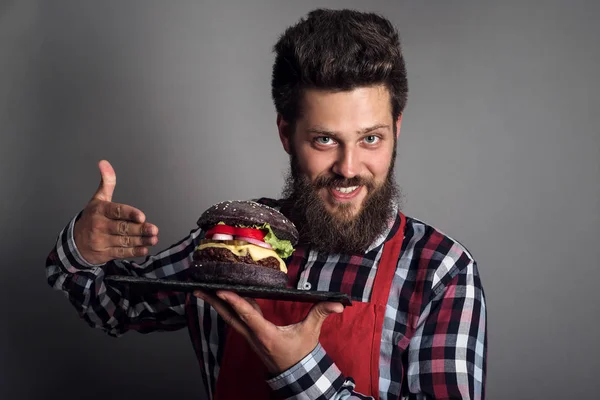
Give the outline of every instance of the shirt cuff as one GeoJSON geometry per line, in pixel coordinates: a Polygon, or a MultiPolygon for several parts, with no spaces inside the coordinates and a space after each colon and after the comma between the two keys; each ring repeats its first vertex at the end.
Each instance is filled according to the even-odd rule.
{"type": "Polygon", "coordinates": [[[298,398],[307,399],[329,399],[343,386],[344,378],[341,372],[319,343],[312,352],[295,365],[274,378],[267,380],[267,382],[278,398],[289,399],[294,399],[298,398]]]}

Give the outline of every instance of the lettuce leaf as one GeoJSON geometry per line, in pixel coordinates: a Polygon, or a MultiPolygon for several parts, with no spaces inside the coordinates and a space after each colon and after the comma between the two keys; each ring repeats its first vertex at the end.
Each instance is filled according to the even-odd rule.
{"type": "Polygon", "coordinates": [[[294,249],[290,241],[278,239],[268,223],[265,223],[257,229],[265,229],[269,231],[265,236],[264,241],[272,246],[278,255],[283,259],[290,257],[293,253],[294,249]]]}
{"type": "Polygon", "coordinates": [[[259,229],[268,231],[263,240],[267,243],[272,246],[273,250],[283,259],[290,257],[293,253],[295,249],[293,247],[290,241],[277,238],[271,227],[269,223],[265,223],[261,225],[243,226],[240,227],[259,229]]]}

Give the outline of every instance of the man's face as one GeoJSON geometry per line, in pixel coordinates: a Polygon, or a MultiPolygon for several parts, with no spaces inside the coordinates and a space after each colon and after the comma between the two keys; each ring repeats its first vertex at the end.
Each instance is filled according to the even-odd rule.
{"type": "Polygon", "coordinates": [[[389,92],[382,86],[360,88],[343,92],[336,92],[309,90],[304,93],[302,105],[302,115],[296,122],[294,131],[290,133],[285,121],[279,120],[280,134],[284,148],[292,157],[291,174],[288,184],[287,194],[296,201],[295,207],[298,212],[312,214],[310,239],[314,242],[324,243],[324,247],[333,247],[337,250],[357,251],[382,230],[389,216],[389,206],[395,193],[392,170],[396,136],[399,131],[400,121],[393,121],[389,92]],[[354,236],[363,234],[363,240],[347,237],[343,240],[351,247],[339,244],[334,246],[317,231],[330,230],[338,236],[354,236]],[[351,245],[352,241],[363,243],[351,245]],[[394,123],[397,129],[394,135],[394,123]]]}

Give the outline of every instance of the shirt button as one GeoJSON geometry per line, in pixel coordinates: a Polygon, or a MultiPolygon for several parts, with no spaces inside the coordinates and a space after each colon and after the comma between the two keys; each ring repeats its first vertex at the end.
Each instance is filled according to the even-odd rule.
{"type": "Polygon", "coordinates": [[[309,282],[305,282],[303,286],[305,288],[303,289],[310,290],[312,286],[311,285],[309,282]]]}

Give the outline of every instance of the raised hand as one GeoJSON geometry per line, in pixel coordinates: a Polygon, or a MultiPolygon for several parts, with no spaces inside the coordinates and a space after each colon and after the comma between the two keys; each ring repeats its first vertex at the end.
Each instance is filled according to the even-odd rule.
{"type": "Polygon", "coordinates": [[[143,256],[147,255],[149,251],[148,247],[158,244],[158,227],[146,222],[145,213],[129,205],[111,202],[116,184],[116,174],[109,161],[101,160],[98,165],[101,175],[101,179],[98,189],[86,206],[80,218],[75,224],[74,233],[75,243],[82,257],[91,264],[102,264],[115,259],[143,256]]]}

